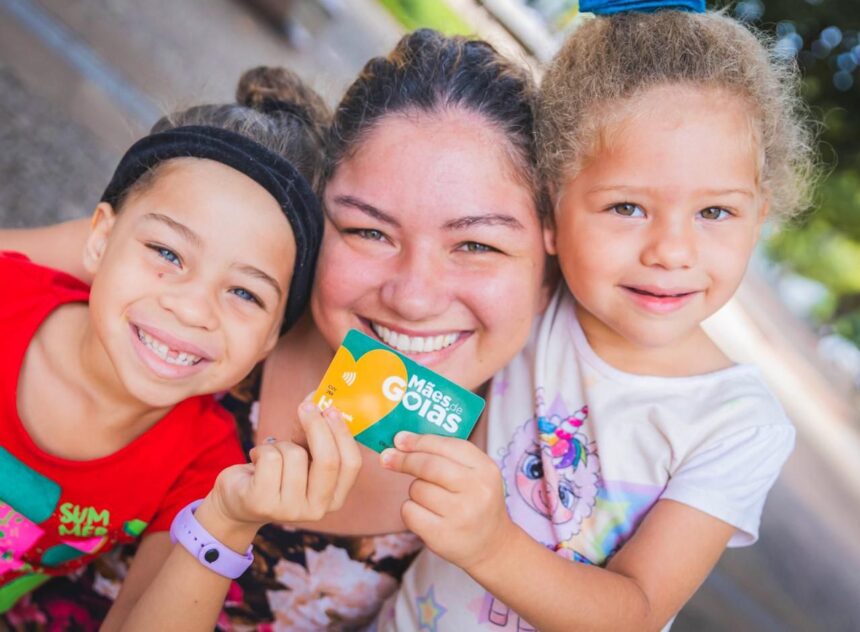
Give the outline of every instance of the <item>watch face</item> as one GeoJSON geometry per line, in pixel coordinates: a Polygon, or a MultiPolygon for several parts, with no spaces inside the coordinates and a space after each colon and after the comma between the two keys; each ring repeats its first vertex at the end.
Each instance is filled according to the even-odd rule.
{"type": "Polygon", "coordinates": [[[204,559],[211,564],[218,560],[219,556],[219,551],[213,548],[206,551],[204,555],[204,559]]]}

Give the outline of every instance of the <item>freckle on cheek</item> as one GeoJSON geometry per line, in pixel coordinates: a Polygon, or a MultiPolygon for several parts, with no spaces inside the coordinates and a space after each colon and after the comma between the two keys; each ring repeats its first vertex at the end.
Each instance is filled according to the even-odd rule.
{"type": "Polygon", "coordinates": [[[159,273],[158,274],[158,278],[161,278],[165,275],[163,274],[165,273],[161,272],[159,273]]]}

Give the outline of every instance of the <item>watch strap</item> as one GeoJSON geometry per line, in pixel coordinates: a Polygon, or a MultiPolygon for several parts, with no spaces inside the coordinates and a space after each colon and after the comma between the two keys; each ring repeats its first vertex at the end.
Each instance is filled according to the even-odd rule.
{"type": "Polygon", "coordinates": [[[194,511],[204,502],[200,499],[193,502],[186,506],[175,516],[170,529],[170,538],[173,543],[179,543],[203,564],[214,572],[227,578],[234,579],[242,575],[253,562],[253,546],[249,546],[244,555],[236,552],[212,536],[198,521],[194,515],[194,511]]]}

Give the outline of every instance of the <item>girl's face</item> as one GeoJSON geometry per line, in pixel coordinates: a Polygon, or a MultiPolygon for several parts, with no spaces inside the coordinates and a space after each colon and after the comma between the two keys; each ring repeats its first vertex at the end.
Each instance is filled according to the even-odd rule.
{"type": "Polygon", "coordinates": [[[210,160],[183,158],[164,163],[157,171],[154,182],[130,196],[117,215],[104,203],[97,210],[85,257],[94,278],[90,301],[91,321],[97,337],[125,389],[137,399],[151,406],[168,406],[194,395],[221,391],[239,382],[274,345],[283,312],[295,255],[295,244],[290,226],[275,199],[256,182],[234,169],[210,160]]]}
{"type": "Polygon", "coordinates": [[[312,300],[315,323],[333,349],[353,327],[384,342],[468,388],[477,389],[509,361],[525,343],[533,317],[543,306],[544,238],[530,189],[521,183],[506,153],[506,138],[478,115],[451,109],[443,113],[387,117],[373,129],[354,154],[340,164],[325,191],[326,226],[312,300]]]}
{"type": "Polygon", "coordinates": [[[556,248],[565,280],[578,301],[580,319],[592,345],[624,349],[666,347],[691,340],[700,323],[727,302],[741,282],[768,206],[759,184],[760,156],[747,107],[741,99],[716,90],[673,86],[654,89],[628,103],[630,114],[606,130],[601,145],[579,172],[561,187],[556,204],[557,232],[556,248]]]}

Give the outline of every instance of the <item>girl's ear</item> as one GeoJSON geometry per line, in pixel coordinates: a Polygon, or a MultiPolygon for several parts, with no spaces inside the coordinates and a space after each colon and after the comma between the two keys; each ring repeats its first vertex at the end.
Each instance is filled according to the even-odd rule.
{"type": "Polygon", "coordinates": [[[92,216],[90,234],[86,242],[84,253],[84,268],[93,276],[96,272],[102,259],[107,246],[108,240],[116,219],[116,215],[113,208],[109,203],[102,202],[97,205],[92,216]]]}
{"type": "Polygon", "coordinates": [[[545,250],[548,254],[553,256],[557,255],[556,232],[554,222],[547,221],[543,229],[543,237],[545,250]]]}
{"type": "Polygon", "coordinates": [[[766,195],[760,205],[759,211],[759,215],[757,225],[757,231],[760,231],[761,227],[767,219],[769,213],[770,207],[770,196],[766,195]]]}
{"type": "Polygon", "coordinates": [[[259,361],[261,361],[273,351],[280,337],[281,323],[279,322],[277,327],[274,328],[270,334],[260,355],[259,361]]]}
{"type": "Polygon", "coordinates": [[[540,290],[538,309],[538,314],[542,314],[546,309],[560,282],[561,278],[557,257],[548,255],[545,262],[544,278],[540,290]]]}
{"type": "Polygon", "coordinates": [[[544,246],[548,254],[553,256],[557,255],[555,214],[557,206],[557,201],[558,187],[553,183],[547,184],[547,192],[549,207],[548,215],[544,222],[543,233],[544,246]]]}

